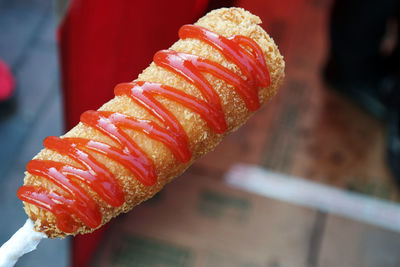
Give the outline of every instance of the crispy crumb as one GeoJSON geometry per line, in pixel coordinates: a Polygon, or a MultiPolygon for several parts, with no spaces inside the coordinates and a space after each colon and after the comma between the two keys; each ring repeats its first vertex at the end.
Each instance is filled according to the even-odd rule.
{"type": "MultiPolygon", "coordinates": [[[[156,98],[171,111],[181,123],[189,138],[190,146],[193,156],[189,163],[183,164],[177,161],[169,149],[161,143],[149,138],[141,133],[130,130],[126,131],[153,160],[157,170],[158,180],[154,186],[144,186],[123,166],[112,160],[92,151],[86,151],[105,165],[114,175],[123,189],[126,201],[121,207],[113,208],[107,204],[87,187],[83,187],[90,192],[95,200],[100,205],[103,216],[102,225],[120,213],[127,212],[140,203],[156,194],[167,183],[182,173],[197,158],[213,149],[225,136],[236,129],[246,121],[252,113],[247,109],[244,103],[231,86],[207,73],[205,76],[220,96],[222,105],[228,125],[228,131],[223,135],[215,134],[198,114],[177,103],[162,97],[156,98]]],[[[258,17],[240,8],[223,8],[210,12],[195,24],[211,30],[223,36],[242,35],[249,37],[256,41],[263,50],[271,78],[271,85],[267,88],[260,88],[259,95],[261,103],[265,103],[276,93],[284,78],[284,61],[272,39],[259,25],[261,21],[258,17]]],[[[242,76],[238,67],[230,61],[226,60],[220,52],[204,42],[191,38],[177,41],[171,48],[172,50],[194,54],[218,63],[242,76]]],[[[140,74],[137,80],[163,83],[200,98],[202,97],[197,88],[179,76],[153,64],[148,67],[140,74]]],[[[64,237],[66,234],[56,227],[55,217],[51,213],[25,202],[25,209],[30,218],[35,222],[35,230],[44,232],[51,238],[64,237]]],[[[149,112],[136,104],[127,96],[118,96],[101,106],[100,110],[119,112],[133,117],[158,121],[149,112]]],[[[80,123],[63,136],[65,137],[81,137],[107,143],[114,146],[118,146],[113,141],[98,131],[80,123]]],[[[79,167],[79,165],[67,156],[63,156],[54,151],[44,149],[33,158],[60,161],[79,167]]],[[[25,173],[25,185],[42,185],[51,190],[62,192],[59,188],[50,182],[40,177],[25,173]]],[[[72,235],[87,233],[94,231],[81,223],[80,228],[72,235]]]]}

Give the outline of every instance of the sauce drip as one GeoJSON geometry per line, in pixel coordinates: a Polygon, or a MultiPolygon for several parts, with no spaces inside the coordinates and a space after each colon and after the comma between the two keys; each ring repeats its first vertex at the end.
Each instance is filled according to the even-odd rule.
{"type": "Polygon", "coordinates": [[[254,111],[259,108],[258,87],[267,87],[270,83],[269,74],[261,48],[250,38],[238,35],[226,38],[199,26],[185,25],[179,30],[180,39],[193,38],[203,41],[219,50],[226,59],[237,65],[244,77],[215,62],[195,55],[168,50],[158,51],[154,57],[154,63],[182,77],[197,88],[205,100],[197,98],[173,87],[157,83],[139,81],[119,84],[114,91],[116,96],[126,96],[145,109],[160,122],[139,119],[116,112],[102,111],[86,111],[81,116],[81,122],[99,131],[119,145],[113,146],[102,142],[75,137],[47,137],[44,141],[44,147],[65,156],[76,162],[79,167],[62,162],[34,159],[27,164],[27,170],[30,174],[42,177],[62,190],[63,194],[40,186],[24,185],[19,189],[17,194],[20,199],[53,213],[57,221],[57,227],[66,233],[71,233],[77,230],[81,222],[90,228],[96,228],[103,222],[99,206],[94,199],[94,195],[113,207],[119,207],[125,202],[124,193],[116,178],[108,168],[88,152],[93,152],[105,156],[127,168],[143,185],[152,186],[157,182],[157,173],[153,161],[131,138],[124,129],[134,130],[164,144],[182,164],[192,160],[188,137],[178,119],[154,97],[158,95],[176,102],[199,114],[209,127],[218,134],[223,134],[228,128],[219,96],[202,73],[208,73],[232,85],[243,100],[249,110],[254,111]]]}

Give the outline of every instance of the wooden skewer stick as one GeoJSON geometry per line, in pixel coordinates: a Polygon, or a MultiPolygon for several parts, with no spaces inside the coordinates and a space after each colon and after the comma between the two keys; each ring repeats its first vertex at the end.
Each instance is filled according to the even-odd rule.
{"type": "Polygon", "coordinates": [[[34,231],[33,227],[34,225],[32,221],[29,218],[24,225],[5,243],[0,247],[0,267],[12,267],[17,262],[19,258],[25,254],[35,250],[41,239],[48,237],[43,233],[34,231]]]}

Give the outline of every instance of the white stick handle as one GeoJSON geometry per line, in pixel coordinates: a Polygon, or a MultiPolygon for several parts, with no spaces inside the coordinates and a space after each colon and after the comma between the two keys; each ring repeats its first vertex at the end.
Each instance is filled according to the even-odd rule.
{"type": "Polygon", "coordinates": [[[29,218],[24,225],[5,243],[0,247],[0,267],[12,267],[22,255],[23,255],[34,250],[42,239],[47,237],[44,233],[36,232],[33,228],[34,224],[29,218]]]}

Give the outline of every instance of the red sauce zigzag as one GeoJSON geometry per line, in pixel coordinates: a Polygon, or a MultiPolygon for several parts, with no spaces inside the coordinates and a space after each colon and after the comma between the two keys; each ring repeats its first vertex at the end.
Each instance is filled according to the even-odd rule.
{"type": "Polygon", "coordinates": [[[153,162],[130,137],[123,129],[130,129],[141,132],[149,137],[166,145],[180,162],[184,163],[192,159],[188,144],[188,138],[180,123],[170,111],[154,98],[156,94],[177,102],[199,114],[216,133],[221,134],[226,131],[227,125],[219,97],[202,73],[209,73],[233,86],[245,103],[249,110],[254,111],[259,108],[258,87],[267,87],[271,81],[261,48],[250,38],[238,35],[226,38],[201,27],[185,24],[178,33],[181,39],[196,38],[216,48],[229,60],[238,66],[247,79],[244,79],[230,70],[210,60],[194,55],[167,50],[158,51],[154,57],[155,64],[179,75],[199,89],[205,100],[201,100],[178,89],[162,84],[147,82],[135,82],[119,84],[115,89],[115,96],[126,95],[157,118],[161,124],[148,120],[137,119],[123,114],[104,111],[88,111],[82,114],[81,122],[100,131],[117,143],[120,147],[114,147],[102,142],[78,138],[47,137],[44,141],[44,147],[71,158],[83,167],[79,168],[60,162],[34,159],[27,164],[27,170],[30,174],[40,176],[50,181],[63,190],[64,194],[48,190],[44,187],[25,185],[20,188],[17,194],[20,199],[53,213],[56,218],[58,228],[67,233],[73,233],[80,225],[73,216],[90,228],[96,228],[101,224],[102,216],[98,205],[80,184],[85,184],[107,203],[111,206],[118,207],[125,203],[124,194],[115,177],[105,166],[86,151],[91,151],[104,155],[126,167],[144,185],[151,186],[156,183],[157,173],[153,162]]]}

